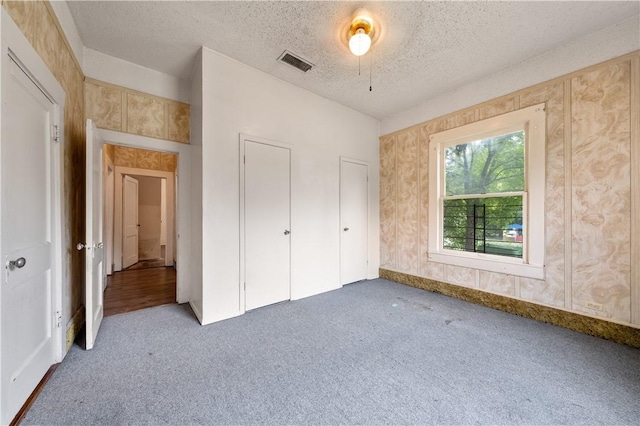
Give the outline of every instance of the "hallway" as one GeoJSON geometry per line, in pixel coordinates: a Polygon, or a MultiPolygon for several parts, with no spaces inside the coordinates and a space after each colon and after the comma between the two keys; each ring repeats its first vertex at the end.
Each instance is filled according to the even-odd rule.
{"type": "Polygon", "coordinates": [[[116,272],[106,278],[108,285],[104,293],[104,315],[108,316],[176,302],[176,270],[172,267],[159,267],[157,268],[141,269],[116,272]]]}

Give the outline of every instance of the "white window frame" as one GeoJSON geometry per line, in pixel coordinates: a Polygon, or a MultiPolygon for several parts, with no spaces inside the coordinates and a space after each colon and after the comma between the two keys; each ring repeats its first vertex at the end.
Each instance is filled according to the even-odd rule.
{"type": "MultiPolygon", "coordinates": [[[[429,261],[544,280],[545,226],[544,214],[545,188],[546,129],[545,104],[536,105],[431,135],[429,145],[430,154],[429,175],[429,222],[428,257],[429,261]],[[445,151],[447,147],[525,129],[525,187],[522,193],[518,192],[523,198],[523,225],[524,233],[522,258],[443,249],[443,202],[445,195],[445,151]]],[[[511,194],[500,194],[506,196],[511,194]]]]}

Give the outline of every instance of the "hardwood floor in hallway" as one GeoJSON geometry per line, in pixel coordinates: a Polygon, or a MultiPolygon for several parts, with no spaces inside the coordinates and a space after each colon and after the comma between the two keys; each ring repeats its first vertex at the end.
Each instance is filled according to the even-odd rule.
{"type": "Polygon", "coordinates": [[[131,270],[116,272],[107,277],[107,288],[104,293],[104,315],[107,316],[151,307],[176,302],[176,270],[171,267],[160,267],[156,268],[131,270]]]}

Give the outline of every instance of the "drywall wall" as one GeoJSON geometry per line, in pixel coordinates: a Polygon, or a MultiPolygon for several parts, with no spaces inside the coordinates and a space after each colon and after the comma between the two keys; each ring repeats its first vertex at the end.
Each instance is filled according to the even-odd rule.
{"type": "Polygon", "coordinates": [[[125,87],[157,96],[189,104],[191,96],[191,86],[189,82],[167,74],[154,70],[84,47],[84,61],[83,65],[86,77],[125,87]]]}
{"type": "Polygon", "coordinates": [[[374,119],[275,78],[203,47],[202,54],[203,96],[202,169],[203,322],[208,323],[242,313],[244,303],[240,300],[239,283],[239,204],[239,137],[241,133],[292,145],[291,189],[291,298],[296,299],[339,288],[339,178],[340,156],[348,157],[368,162],[370,175],[369,248],[369,278],[378,277],[378,136],[379,122],[374,119]]]}
{"type": "Polygon", "coordinates": [[[640,52],[635,52],[521,91],[380,137],[381,199],[381,268],[488,292],[640,328],[640,243],[637,238],[640,215],[640,156],[637,148],[640,142],[640,52]],[[545,232],[545,279],[537,280],[433,262],[428,258],[429,210],[429,136],[434,133],[540,103],[546,103],[546,160],[545,229],[534,232],[545,232]]]}
{"type": "Polygon", "coordinates": [[[537,56],[500,72],[428,100],[414,107],[387,117],[381,121],[381,135],[388,134],[469,106],[483,102],[566,74],[640,49],[640,15],[636,15],[623,22],[594,33],[553,50],[537,56]]]}
{"type": "MultiPolygon", "coordinates": [[[[201,48],[194,61],[194,66],[192,70],[192,90],[190,114],[191,132],[191,168],[186,172],[190,174],[191,185],[189,189],[191,198],[190,220],[191,224],[191,237],[189,241],[192,255],[191,259],[193,267],[191,271],[191,277],[188,295],[190,304],[198,319],[203,322],[202,312],[203,282],[202,232],[203,228],[202,199],[202,136],[205,126],[209,125],[203,121],[203,83],[202,52],[201,48]]],[[[207,132],[211,131],[207,126],[207,132]]]]}

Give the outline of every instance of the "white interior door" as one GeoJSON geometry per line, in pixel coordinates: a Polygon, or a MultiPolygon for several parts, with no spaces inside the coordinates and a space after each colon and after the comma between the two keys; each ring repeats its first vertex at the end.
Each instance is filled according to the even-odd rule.
{"type": "Polygon", "coordinates": [[[85,260],[85,306],[86,328],[86,350],[91,349],[94,345],[97,334],[104,314],[103,299],[104,280],[106,279],[105,258],[103,239],[103,219],[102,168],[103,164],[102,157],[103,140],[100,138],[98,130],[94,126],[91,120],[87,120],[86,131],[86,211],[85,260]]]}
{"type": "Polygon", "coordinates": [[[55,340],[57,325],[53,291],[57,288],[54,283],[58,266],[54,260],[54,248],[58,243],[55,230],[55,172],[52,166],[52,155],[57,151],[51,126],[58,125],[56,107],[13,60],[3,57],[2,80],[1,208],[1,245],[5,268],[0,281],[2,338],[0,423],[8,425],[55,360],[57,347],[55,340]]]}
{"type": "Polygon", "coordinates": [[[123,269],[128,267],[138,262],[138,240],[139,234],[138,211],[138,180],[126,174],[123,179],[123,257],[123,269]]]}
{"type": "Polygon", "coordinates": [[[290,149],[245,140],[244,145],[245,162],[244,166],[245,270],[245,309],[248,310],[290,299],[290,149]]]}
{"type": "Polygon", "coordinates": [[[346,284],[366,279],[368,270],[368,165],[355,162],[341,159],[340,205],[341,247],[341,284],[346,284]]]}

